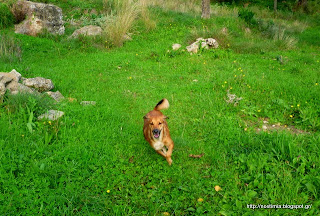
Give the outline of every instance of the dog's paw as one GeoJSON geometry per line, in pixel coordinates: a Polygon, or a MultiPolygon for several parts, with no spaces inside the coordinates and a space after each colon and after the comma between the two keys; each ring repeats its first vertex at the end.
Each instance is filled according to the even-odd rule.
{"type": "Polygon", "coordinates": [[[173,161],[172,160],[171,158],[167,158],[167,161],[170,166],[171,166],[173,161]]]}

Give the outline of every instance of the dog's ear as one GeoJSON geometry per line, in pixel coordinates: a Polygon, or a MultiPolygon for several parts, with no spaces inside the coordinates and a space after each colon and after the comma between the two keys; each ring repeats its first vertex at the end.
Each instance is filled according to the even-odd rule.
{"type": "Polygon", "coordinates": [[[148,119],[147,116],[144,116],[143,119],[148,119]]]}

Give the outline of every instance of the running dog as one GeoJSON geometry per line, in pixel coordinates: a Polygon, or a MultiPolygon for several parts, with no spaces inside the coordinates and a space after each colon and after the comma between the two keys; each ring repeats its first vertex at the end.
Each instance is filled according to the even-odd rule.
{"type": "Polygon", "coordinates": [[[152,148],[159,154],[165,158],[171,167],[172,161],[171,157],[174,146],[174,144],[170,136],[169,129],[166,121],[167,117],[163,115],[160,110],[169,108],[169,104],[168,100],[164,98],[157,104],[153,110],[147,113],[144,117],[144,124],[143,131],[145,139],[149,142],[152,148]]]}

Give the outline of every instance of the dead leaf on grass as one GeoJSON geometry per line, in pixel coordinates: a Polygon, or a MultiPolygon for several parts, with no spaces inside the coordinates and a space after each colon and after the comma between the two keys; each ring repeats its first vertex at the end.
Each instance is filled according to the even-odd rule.
{"type": "Polygon", "coordinates": [[[129,159],[129,163],[133,163],[134,162],[133,158],[134,160],[134,156],[131,156],[129,159]]]}
{"type": "Polygon", "coordinates": [[[189,157],[194,158],[200,158],[205,155],[204,154],[203,152],[202,154],[198,155],[196,155],[190,154],[189,157]]]}

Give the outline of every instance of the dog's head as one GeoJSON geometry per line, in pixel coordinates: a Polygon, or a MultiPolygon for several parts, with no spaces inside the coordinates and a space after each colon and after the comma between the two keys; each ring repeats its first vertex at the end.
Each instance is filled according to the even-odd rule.
{"type": "Polygon", "coordinates": [[[169,118],[163,115],[155,116],[150,116],[146,115],[145,117],[144,115],[145,123],[146,125],[147,123],[150,130],[152,133],[154,139],[160,139],[162,136],[164,128],[166,124],[166,119],[169,118]]]}

